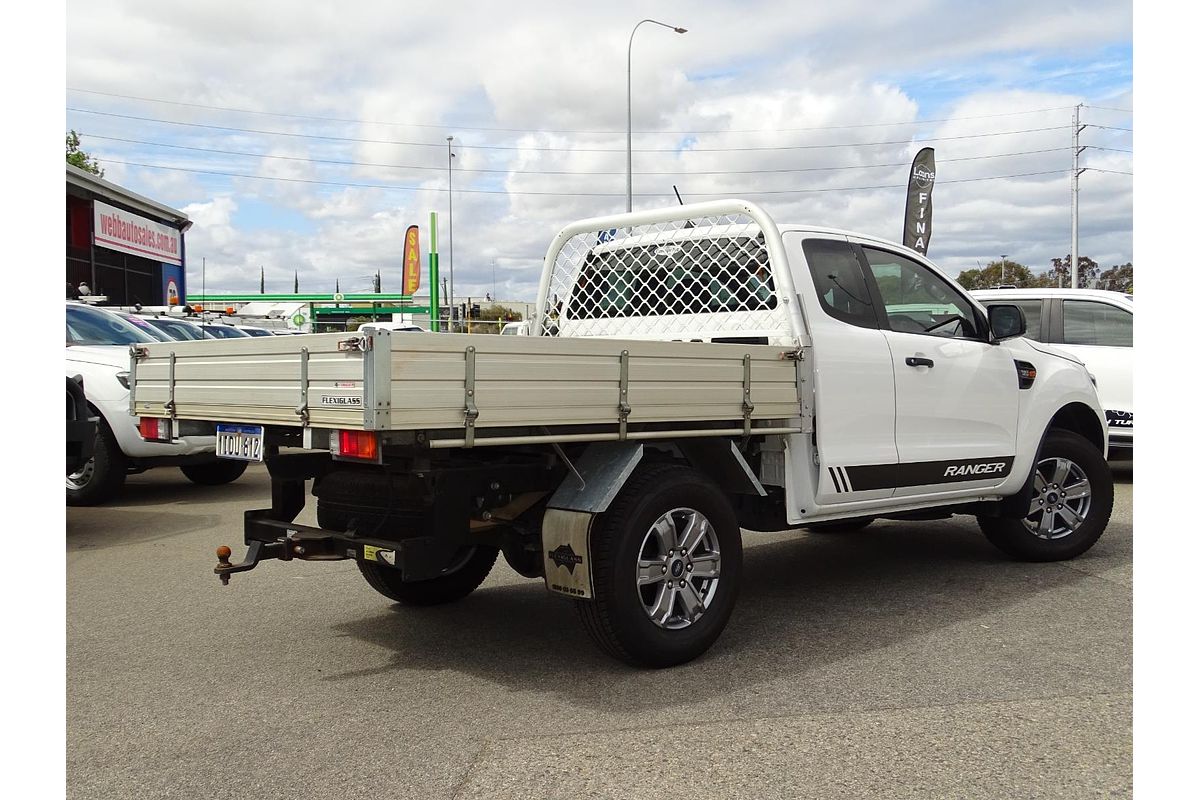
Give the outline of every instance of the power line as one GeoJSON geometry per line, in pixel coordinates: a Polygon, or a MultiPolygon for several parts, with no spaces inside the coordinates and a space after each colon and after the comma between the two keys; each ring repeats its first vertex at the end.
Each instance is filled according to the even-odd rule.
{"type": "Polygon", "coordinates": [[[1094,150],[1099,150],[1103,151],[1124,153],[1132,155],[1133,151],[1129,149],[1113,148],[1104,147],[1093,145],[1087,145],[1085,149],[1094,150]]]}
{"type": "MultiPolygon", "coordinates": [[[[447,130],[520,133],[551,133],[613,135],[625,133],[623,130],[553,129],[533,129],[458,125],[446,123],[427,123],[378,121],[277,112],[193,103],[104,92],[78,88],[68,87],[68,91],[116,98],[210,110],[326,122],[429,128],[441,131],[447,130]]],[[[953,121],[986,119],[1051,112],[1068,109],[1072,106],[1055,107],[994,114],[887,122],[789,128],[688,130],[637,130],[632,133],[644,135],[653,134],[673,135],[780,132],[794,132],[916,125],[953,121]]]]}
{"type": "Polygon", "coordinates": [[[1132,132],[1132,128],[1109,126],[1101,125],[1093,123],[1086,123],[1085,127],[1102,129],[1105,130],[1112,130],[1117,131],[1132,132]]]}
{"type": "Polygon", "coordinates": [[[1131,114],[1133,113],[1132,109],[1127,109],[1083,104],[1085,105],[1083,107],[1087,108],[1119,112],[1131,114]]]}
{"type": "Polygon", "coordinates": [[[1088,166],[1090,167],[1085,167],[1085,171],[1099,172],[1104,173],[1126,175],[1133,175],[1133,172],[1111,170],[1098,168],[1088,166]]]}
{"type": "MultiPolygon", "coordinates": [[[[321,185],[401,191],[422,191],[447,192],[446,188],[387,184],[357,183],[258,175],[150,164],[110,159],[106,159],[105,163],[218,176],[321,185]]],[[[716,193],[688,192],[691,197],[721,197],[759,195],[801,194],[848,191],[906,188],[907,184],[883,184],[867,186],[837,187],[814,189],[727,191],[716,193]]],[[[457,189],[459,193],[571,197],[625,197],[624,193],[518,191],[478,189],[457,189]]],[[[1067,173],[1070,169],[1042,171],[940,181],[939,185],[1067,173]]],[[[662,192],[658,193],[638,193],[638,197],[674,197],[674,193],[662,192]]]]}
{"type": "MultiPolygon", "coordinates": [[[[319,140],[441,148],[445,143],[432,143],[369,139],[352,137],[341,137],[280,131],[271,131],[168,120],[69,107],[67,111],[140,121],[208,129],[319,140]]],[[[1067,129],[1071,126],[1050,126],[1038,128],[967,135],[884,141],[880,142],[823,144],[817,145],[790,145],[726,148],[690,148],[685,152],[746,152],[777,151],[896,145],[983,138],[995,136],[1014,135],[1067,129]]],[[[500,145],[476,145],[458,144],[459,148],[482,150],[558,152],[600,153],[605,152],[625,152],[621,149],[605,148],[581,148],[531,147],[500,145]]],[[[635,149],[637,153],[681,153],[681,148],[635,149]]]]}
{"type": "MultiPolygon", "coordinates": [[[[333,165],[395,169],[426,170],[444,172],[446,167],[439,165],[435,166],[352,161],[238,151],[219,149],[81,133],[88,138],[207,153],[333,165]]],[[[636,172],[633,174],[649,176],[761,174],[832,171],[875,168],[904,167],[909,165],[908,161],[892,163],[750,170],[690,171],[681,170],[636,172]]],[[[608,176],[625,175],[623,171],[520,170],[515,169],[459,168],[458,172],[505,174],[589,176],[608,176]]],[[[1059,147],[1008,153],[938,159],[940,163],[967,161],[1068,151],[1071,147],[1059,147]]]]}

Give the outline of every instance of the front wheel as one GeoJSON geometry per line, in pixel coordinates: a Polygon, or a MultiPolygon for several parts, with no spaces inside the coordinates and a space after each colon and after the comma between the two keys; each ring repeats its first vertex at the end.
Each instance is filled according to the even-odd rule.
{"type": "Polygon", "coordinates": [[[97,426],[92,457],[75,472],[66,476],[66,503],[70,506],[94,506],[111,499],[123,486],[127,473],[128,463],[107,423],[101,419],[97,426]]]}
{"type": "Polygon", "coordinates": [[[1107,526],[1113,506],[1113,480],[1109,466],[1095,446],[1078,434],[1063,430],[1052,430],[1045,439],[1035,469],[1033,488],[1026,515],[1019,518],[978,517],[978,524],[990,542],[1008,555],[1019,560],[1041,562],[1071,559],[1087,551],[1099,538],[1107,526]]]}
{"type": "Polygon", "coordinates": [[[680,464],[641,466],[597,523],[591,534],[594,598],[575,602],[586,629],[603,651],[632,665],[660,668],[685,663],[702,654],[715,642],[730,618],[738,591],[742,561],[740,530],[735,515],[721,490],[704,475],[680,464]]]}

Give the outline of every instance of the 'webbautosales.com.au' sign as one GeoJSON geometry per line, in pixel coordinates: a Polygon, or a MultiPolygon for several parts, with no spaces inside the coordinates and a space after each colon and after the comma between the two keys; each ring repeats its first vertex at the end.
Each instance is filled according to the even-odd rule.
{"type": "Polygon", "coordinates": [[[182,265],[179,231],[124,210],[113,207],[98,201],[94,201],[94,236],[96,245],[174,265],[182,265]]]}

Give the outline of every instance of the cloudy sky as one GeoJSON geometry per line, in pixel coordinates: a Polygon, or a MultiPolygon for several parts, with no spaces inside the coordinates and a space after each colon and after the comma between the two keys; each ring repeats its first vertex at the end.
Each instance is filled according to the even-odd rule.
{"type": "Polygon", "coordinates": [[[67,2],[66,121],[115,182],[186,212],[195,223],[187,235],[189,287],[198,291],[203,256],[208,291],[257,290],[260,265],[270,289],[289,292],[298,269],[302,291],[364,290],[379,269],[385,290],[398,290],[403,230],[441,213],[443,274],[448,256],[447,136],[454,136],[454,267],[457,296],[493,291],[502,299],[533,300],[542,256],[554,232],[573,219],[625,210],[626,50],[632,28],[647,16],[689,29],[684,36],[650,24],[639,28],[633,46],[634,205],[640,209],[675,203],[672,185],[689,201],[735,196],[760,203],[778,219],[830,225],[899,239],[908,164],[920,146],[934,146],[939,166],[930,257],[954,274],[1005,255],[1040,271],[1070,250],[1071,107],[1083,106],[1080,251],[1106,267],[1132,260],[1132,10],[1129,2],[917,0],[901,3],[855,0],[818,4],[774,2],[424,3],[353,0],[337,4],[209,1],[170,8],[148,0],[67,2]]]}

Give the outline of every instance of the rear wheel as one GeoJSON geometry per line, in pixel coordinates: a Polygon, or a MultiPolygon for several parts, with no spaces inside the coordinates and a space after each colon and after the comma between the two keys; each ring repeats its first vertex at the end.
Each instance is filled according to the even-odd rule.
{"type": "Polygon", "coordinates": [[[233,482],[243,474],[248,466],[248,462],[228,459],[223,459],[213,462],[180,466],[181,471],[190,481],[202,485],[220,485],[233,482]]]}
{"type": "Polygon", "coordinates": [[[1095,446],[1076,433],[1056,429],[1047,434],[1035,470],[1033,489],[1025,516],[1018,518],[977,517],[978,523],[989,541],[1011,557],[1027,561],[1053,561],[1073,558],[1088,550],[1099,538],[1108,524],[1113,504],[1113,481],[1109,466],[1095,446]]]}
{"type": "Polygon", "coordinates": [[[407,605],[426,606],[450,603],[464,598],[476,589],[488,575],[498,556],[498,548],[478,546],[461,548],[440,576],[431,579],[416,581],[405,581],[400,569],[359,560],[358,567],[369,585],[388,598],[407,605]]]}
{"type": "Polygon", "coordinates": [[[740,528],[723,492],[704,475],[684,465],[641,466],[597,523],[591,535],[594,599],[575,601],[585,628],[603,651],[634,666],[665,667],[685,663],[704,653],[716,640],[731,617],[739,585],[742,559],[740,528]]]}
{"type": "Polygon", "coordinates": [[[96,430],[93,456],[75,472],[66,476],[66,501],[68,506],[90,506],[100,504],[112,498],[123,487],[128,467],[128,463],[107,423],[100,418],[96,430]]]}

